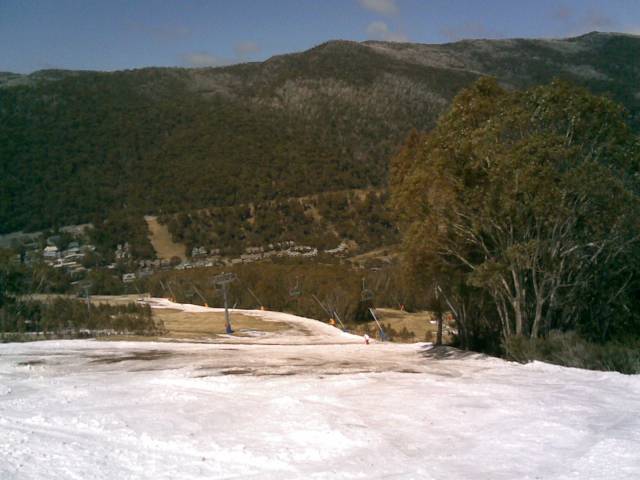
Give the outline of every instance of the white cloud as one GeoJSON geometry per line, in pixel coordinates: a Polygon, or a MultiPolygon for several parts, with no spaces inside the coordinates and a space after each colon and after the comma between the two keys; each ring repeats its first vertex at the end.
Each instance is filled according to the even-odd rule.
{"type": "Polygon", "coordinates": [[[379,14],[388,15],[394,14],[398,12],[398,8],[395,0],[357,0],[361,7],[379,14]]]}
{"type": "Polygon", "coordinates": [[[382,21],[374,21],[369,24],[366,29],[366,33],[373,39],[382,40],[392,42],[407,42],[408,38],[405,34],[391,31],[386,23],[382,21]]]}
{"type": "Polygon", "coordinates": [[[257,43],[250,41],[240,42],[235,44],[233,48],[236,56],[241,58],[254,54],[258,53],[261,49],[257,43]]]}
{"type": "Polygon", "coordinates": [[[183,63],[190,67],[202,68],[203,67],[212,67],[225,66],[234,63],[230,61],[205,52],[192,52],[190,53],[186,53],[181,55],[181,59],[183,63]]]}

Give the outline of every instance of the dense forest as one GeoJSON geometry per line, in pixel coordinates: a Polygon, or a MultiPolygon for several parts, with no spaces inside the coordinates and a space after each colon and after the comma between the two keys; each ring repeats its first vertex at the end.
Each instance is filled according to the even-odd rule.
{"type": "Polygon", "coordinates": [[[42,71],[27,76],[3,74],[0,78],[0,233],[95,221],[98,225],[114,212],[141,217],[144,213],[167,214],[206,208],[262,202],[354,188],[384,187],[387,182],[387,161],[412,127],[422,131],[432,128],[455,94],[483,74],[493,75],[509,88],[528,86],[561,77],[614,97],[628,108],[633,128],[638,129],[640,105],[636,87],[640,82],[636,61],[640,56],[640,39],[632,36],[596,33],[566,40],[466,41],[443,45],[395,44],[380,42],[328,42],[305,52],[275,57],[264,62],[206,69],[151,68],[107,73],[94,72],[42,71]]]}
{"type": "Polygon", "coordinates": [[[88,239],[96,248],[96,260],[103,264],[114,262],[114,253],[119,245],[122,246],[126,243],[130,248],[131,257],[135,259],[148,259],[155,258],[156,254],[150,241],[147,225],[143,217],[126,211],[118,212],[112,211],[103,219],[95,218],[92,227],[87,230],[88,239]]]}
{"type": "Polygon", "coordinates": [[[324,250],[338,248],[342,242],[349,242],[351,251],[358,250],[366,251],[399,242],[398,233],[389,210],[386,205],[387,196],[383,191],[355,191],[331,192],[308,197],[273,201],[210,209],[164,216],[160,219],[166,223],[175,241],[185,243],[189,252],[195,247],[204,247],[209,251],[216,249],[226,256],[241,253],[248,247],[266,247],[270,244],[290,241],[324,250]]]}

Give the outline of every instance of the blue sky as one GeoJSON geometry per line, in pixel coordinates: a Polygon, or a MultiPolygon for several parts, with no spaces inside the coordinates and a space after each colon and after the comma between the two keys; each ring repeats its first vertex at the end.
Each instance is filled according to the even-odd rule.
{"type": "Polygon", "coordinates": [[[112,70],[153,66],[208,66],[266,59],[272,55],[304,50],[330,39],[409,41],[423,43],[442,43],[466,38],[559,37],[573,36],[595,30],[640,34],[640,0],[209,0],[0,0],[0,71],[26,73],[45,68],[112,70]]]}

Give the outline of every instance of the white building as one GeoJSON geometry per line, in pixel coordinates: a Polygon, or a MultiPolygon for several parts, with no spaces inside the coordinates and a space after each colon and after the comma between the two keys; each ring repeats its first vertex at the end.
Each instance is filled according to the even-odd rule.
{"type": "Polygon", "coordinates": [[[46,259],[55,259],[59,257],[59,252],[58,247],[52,245],[44,248],[43,253],[43,257],[46,259]]]}

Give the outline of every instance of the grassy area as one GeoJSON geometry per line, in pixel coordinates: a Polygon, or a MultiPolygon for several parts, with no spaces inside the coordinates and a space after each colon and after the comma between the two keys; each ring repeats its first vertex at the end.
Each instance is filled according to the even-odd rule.
{"type": "MultiPolygon", "coordinates": [[[[91,295],[91,303],[94,305],[102,304],[115,305],[126,305],[131,303],[135,303],[142,297],[137,294],[130,294],[128,295],[91,295]]],[[[58,298],[64,298],[76,300],[83,300],[85,299],[72,294],[30,294],[21,298],[37,301],[48,303],[53,301],[58,298]]]]}
{"type": "MultiPolygon", "coordinates": [[[[430,322],[435,321],[435,317],[433,313],[428,311],[410,312],[396,309],[386,308],[378,308],[376,311],[384,330],[388,330],[389,326],[396,334],[391,336],[391,341],[404,342],[435,341],[437,332],[437,325],[430,322]]],[[[452,337],[448,334],[446,322],[443,332],[443,342],[448,343],[452,337]]],[[[376,322],[372,321],[365,324],[367,330],[377,330],[376,322]]]]}
{"type": "MultiPolygon", "coordinates": [[[[152,336],[126,335],[113,335],[97,337],[101,340],[116,340],[157,341],[166,339],[205,341],[226,333],[225,328],[224,313],[213,312],[201,313],[192,313],[174,309],[152,309],[152,319],[160,326],[164,333],[152,336]]],[[[291,325],[281,322],[266,321],[258,317],[244,315],[231,312],[230,318],[235,337],[254,336],[255,332],[266,333],[278,332],[290,329],[291,325]]],[[[137,302],[140,296],[136,295],[100,296],[91,296],[91,303],[95,305],[103,304],[114,305],[126,305],[137,302]]],[[[79,299],[73,295],[47,294],[30,295],[28,299],[49,303],[58,298],[79,299]]]]}
{"type": "Polygon", "coordinates": [[[533,339],[522,337],[512,337],[504,341],[505,354],[506,358],[523,363],[534,361],[541,361],[569,367],[608,371],[615,371],[627,374],[640,374],[640,340],[630,337],[623,342],[615,341],[603,344],[592,343],[582,338],[575,332],[568,332],[552,331],[544,338],[533,339]]]}
{"type": "MultiPolygon", "coordinates": [[[[177,339],[207,339],[221,334],[225,334],[224,313],[192,313],[170,309],[153,309],[154,318],[163,322],[168,334],[163,337],[177,339]]],[[[287,323],[266,321],[258,317],[248,316],[232,312],[230,319],[235,336],[250,336],[250,332],[278,332],[292,328],[287,323]]]]}
{"type": "MultiPolygon", "coordinates": [[[[216,312],[200,313],[192,313],[174,309],[152,309],[152,315],[155,322],[164,326],[165,333],[154,337],[124,336],[112,336],[100,338],[106,340],[184,340],[207,341],[225,333],[224,314],[216,312]]],[[[428,311],[409,312],[390,308],[379,308],[376,311],[383,328],[392,341],[405,342],[435,341],[437,327],[433,313],[428,311]]],[[[251,336],[258,332],[270,333],[283,331],[291,328],[287,323],[266,321],[258,317],[232,313],[231,321],[235,336],[251,336]]],[[[91,297],[92,304],[124,305],[138,301],[140,295],[96,296],[91,297]]],[[[377,324],[373,321],[361,324],[349,325],[351,331],[358,334],[368,333],[377,338],[377,324]]],[[[61,297],[77,298],[77,297],[54,294],[31,295],[34,300],[49,301],[61,297]]],[[[445,322],[443,341],[448,344],[452,339],[445,322]]]]}

